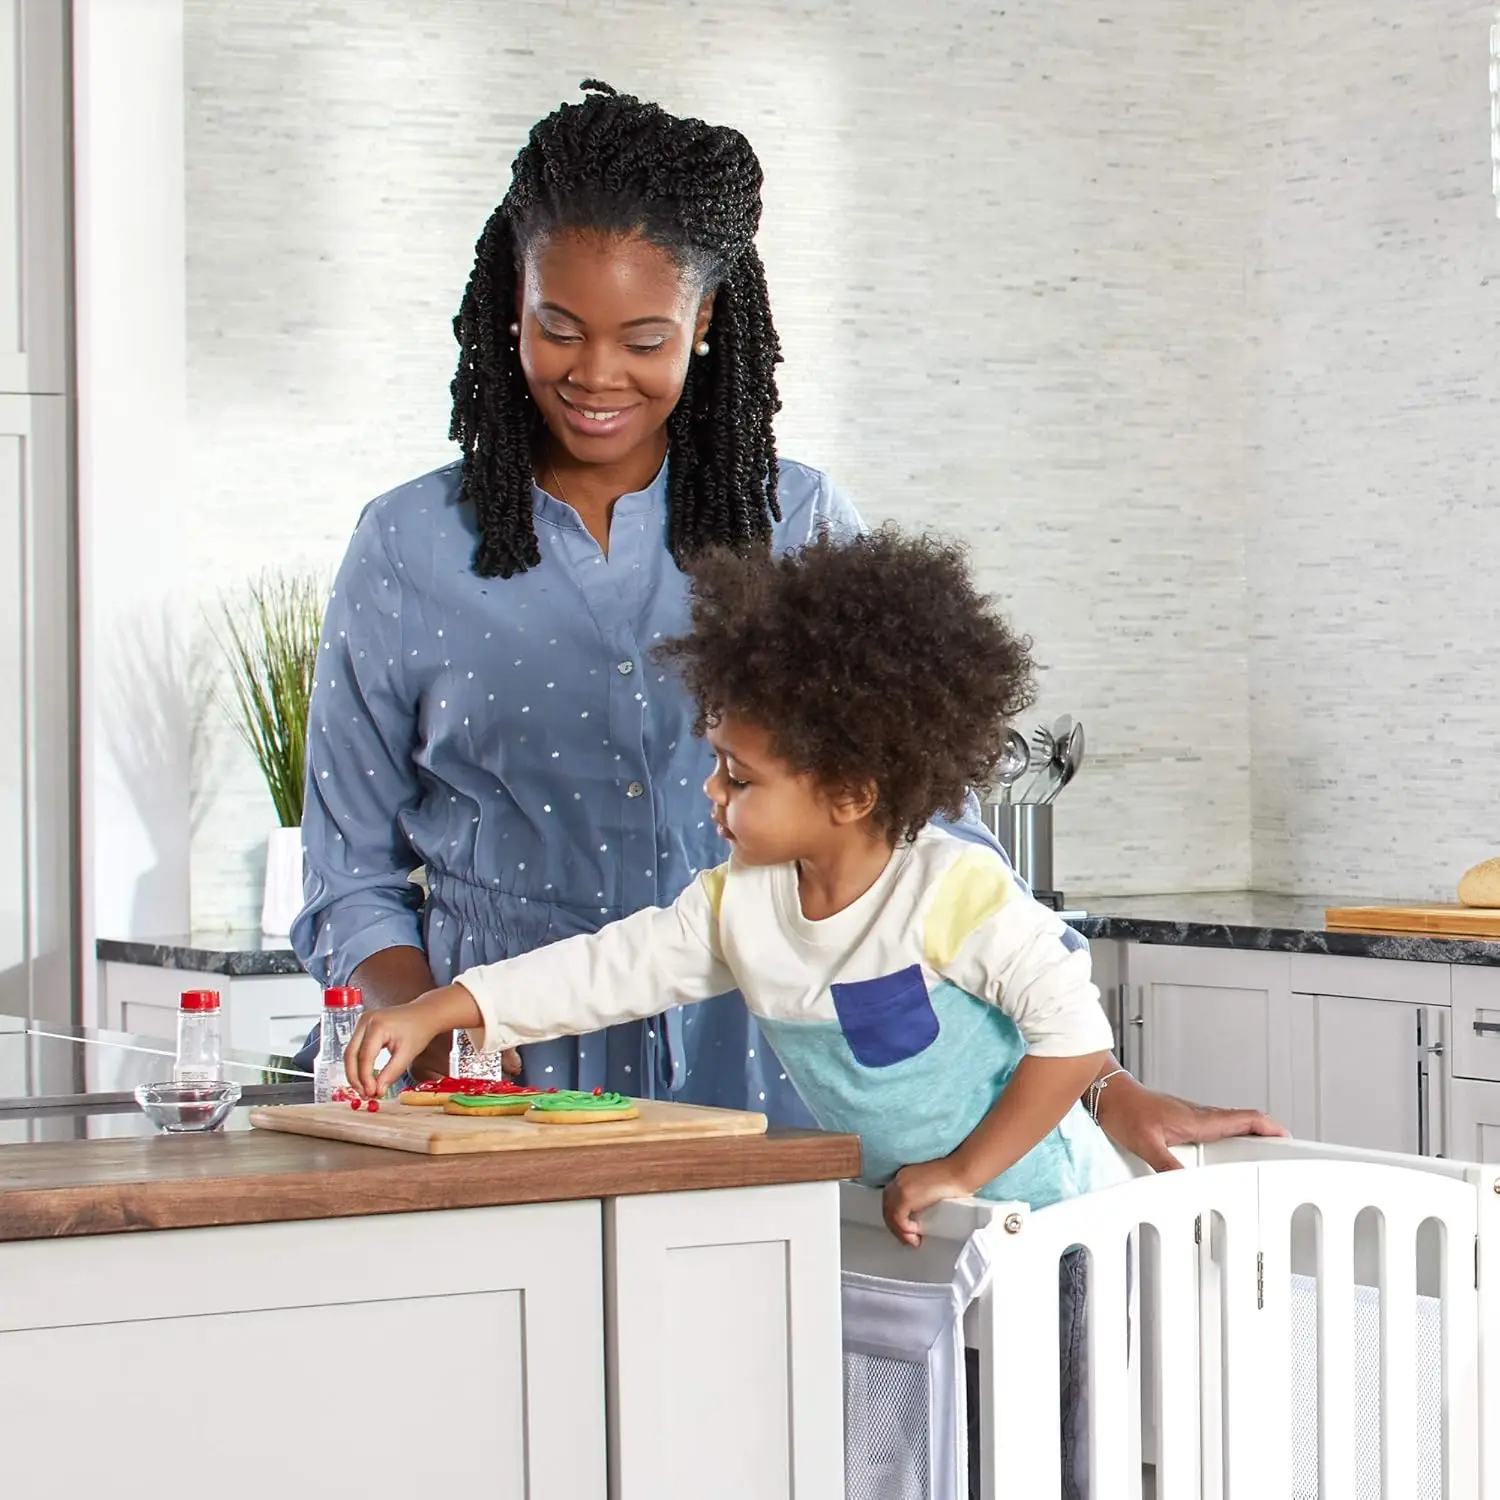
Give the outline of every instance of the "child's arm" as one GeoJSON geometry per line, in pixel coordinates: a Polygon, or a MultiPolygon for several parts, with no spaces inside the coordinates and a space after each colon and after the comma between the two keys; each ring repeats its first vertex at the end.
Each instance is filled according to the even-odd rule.
{"type": "Polygon", "coordinates": [[[1000,860],[975,850],[949,867],[928,906],[924,929],[924,955],[933,971],[1010,1015],[1027,1043],[1027,1054],[983,1120],[947,1158],[903,1168],[886,1190],[886,1219],[893,1232],[909,1244],[920,1244],[919,1213],[942,1199],[969,1195],[1015,1164],[1057,1126],[1095,1078],[1114,1041],[1093,980],[1088,952],[1066,946],[1062,921],[1023,892],[1000,860]]]}
{"type": "Polygon", "coordinates": [[[920,1216],[924,1210],[946,1199],[970,1196],[1012,1166],[1054,1129],[1096,1076],[1101,1054],[1097,1052],[1073,1058],[1025,1056],[987,1114],[969,1136],[946,1158],[904,1167],[884,1190],[884,1213],[888,1227],[900,1240],[915,1247],[921,1243],[920,1216]]]}
{"type": "Polygon", "coordinates": [[[736,981],[723,960],[718,933],[718,910],[727,866],[704,872],[670,907],[644,909],[599,930],[461,973],[454,984],[428,992],[410,1003],[363,1015],[346,1052],[346,1074],[366,1096],[382,1092],[438,1032],[465,1027],[480,1050],[498,1050],[536,1041],[583,1033],[657,1014],[672,1005],[697,1002],[733,988],[736,981]],[[390,1062],[376,1075],[373,1067],[382,1049],[391,1052],[390,1062]]]}

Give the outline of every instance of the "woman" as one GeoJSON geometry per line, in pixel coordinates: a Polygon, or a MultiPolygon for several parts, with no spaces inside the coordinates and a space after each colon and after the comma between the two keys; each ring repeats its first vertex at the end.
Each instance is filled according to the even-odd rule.
{"type": "MultiPolygon", "coordinates": [[[[400,1005],[474,963],[491,962],[674,898],[699,870],[721,859],[701,788],[712,759],[691,735],[691,702],[650,660],[654,642],[687,628],[684,563],[706,545],[792,548],[825,528],[847,535],[861,522],[823,474],[777,458],[772,435],[779,350],[754,237],[761,212],[759,163],[744,137],[586,83],[587,97],[539,121],[515,161],[510,189],[484,230],[454,329],[460,346],[451,431],[463,459],[377,498],[360,519],[329,605],[309,728],[306,905],[291,934],[299,958],[322,983],[357,983],[369,1007],[400,1005]],[[425,868],[428,899],[408,877],[425,868]]],[[[532,1047],[502,1063],[538,1086],[603,1087],[763,1111],[779,1122],[809,1118],[734,993],[688,1012],[532,1047]]],[[[1122,1074],[1098,1095],[1101,1121],[1118,1142],[1165,1165],[1166,1144],[1274,1127],[1249,1112],[1208,1112],[1141,1090],[1122,1074]]],[[[420,1077],[449,1071],[449,1039],[439,1037],[413,1068],[420,1077]]],[[[503,1060],[462,1056],[465,1071],[493,1073],[503,1060]]],[[[975,821],[955,831],[987,839],[975,821]]]]}

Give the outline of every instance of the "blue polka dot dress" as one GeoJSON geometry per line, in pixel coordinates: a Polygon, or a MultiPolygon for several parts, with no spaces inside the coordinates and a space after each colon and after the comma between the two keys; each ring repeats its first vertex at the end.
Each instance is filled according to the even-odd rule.
{"type": "MultiPolygon", "coordinates": [[[[476,536],[472,511],[459,503],[459,468],[451,464],[370,503],[357,525],[327,611],[310,717],[305,811],[306,901],[291,940],[307,971],[324,984],[343,984],[366,957],[391,946],[423,947],[439,984],[465,969],[588,931],[642,907],[670,903],[698,872],[724,859],[703,790],[712,755],[691,733],[693,704],[674,678],[651,660],[655,644],[687,628],[687,585],[666,547],[666,466],[647,489],[621,497],[614,508],[607,556],[570,506],[537,488],[533,495],[541,565],[510,579],[480,579],[471,568],[476,536]],[[409,877],[424,868],[428,897],[409,877]]],[[[779,1123],[811,1123],[736,992],[707,1003],[592,1035],[534,1045],[524,1051],[525,1081],[760,1110],[779,1123]]],[[[823,529],[849,536],[860,519],[821,472],[783,461],[776,548],[802,545],[823,529]]],[[[463,1071],[496,1074],[500,1058],[470,1054],[464,1037],[463,1071]]]]}

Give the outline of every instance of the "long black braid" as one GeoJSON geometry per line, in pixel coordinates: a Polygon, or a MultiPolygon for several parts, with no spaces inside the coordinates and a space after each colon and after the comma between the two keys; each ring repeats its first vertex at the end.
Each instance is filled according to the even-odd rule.
{"type": "Polygon", "coordinates": [[[509,577],[540,562],[531,500],[535,449],[544,433],[508,332],[522,260],[534,238],[560,228],[639,236],[662,248],[715,295],[709,355],[692,358],[680,400],[669,417],[668,547],[679,565],[712,544],[744,551],[767,541],[779,512],[773,422],[780,405],[773,371],[781,356],[770,312],[764,270],[753,242],[761,212],[762,169],[746,138],[737,131],[674,115],[589,80],[583,102],[565,105],[535,125],[514,162],[512,184],[477,242],[475,265],[453,327],[462,351],[454,380],[451,436],[463,447],[462,497],[474,506],[481,535],[473,563],[478,575],[509,577]]]}

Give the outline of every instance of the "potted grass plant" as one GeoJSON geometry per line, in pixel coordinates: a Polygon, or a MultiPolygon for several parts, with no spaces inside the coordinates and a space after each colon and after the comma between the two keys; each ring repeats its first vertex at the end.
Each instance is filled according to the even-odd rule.
{"type": "Polygon", "coordinates": [[[226,707],[234,727],[252,755],[266,783],[279,825],[268,836],[261,926],[264,935],[285,937],[302,903],[303,877],[301,826],[304,795],[304,770],[309,711],[327,589],[311,574],[266,573],[250,585],[243,601],[223,603],[220,640],[228,666],[229,684],[226,707]]]}

